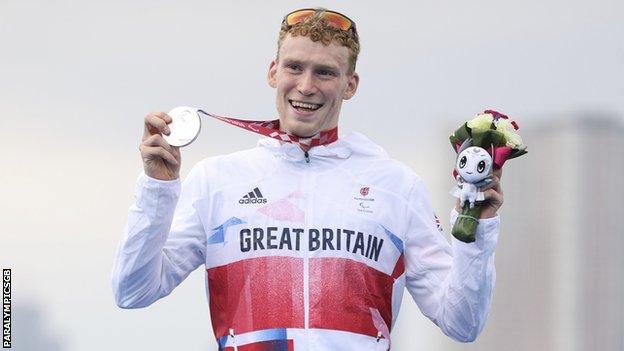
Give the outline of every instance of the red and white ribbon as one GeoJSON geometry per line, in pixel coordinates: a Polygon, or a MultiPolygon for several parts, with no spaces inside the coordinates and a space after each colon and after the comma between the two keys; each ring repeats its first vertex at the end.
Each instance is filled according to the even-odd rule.
{"type": "Polygon", "coordinates": [[[307,152],[312,147],[321,145],[330,144],[338,139],[338,128],[336,127],[329,130],[322,131],[311,137],[305,138],[298,137],[284,132],[279,129],[279,119],[268,121],[255,121],[243,120],[235,118],[216,115],[198,109],[198,112],[205,115],[258,134],[273,138],[279,141],[293,143],[301,147],[301,149],[307,152]]]}

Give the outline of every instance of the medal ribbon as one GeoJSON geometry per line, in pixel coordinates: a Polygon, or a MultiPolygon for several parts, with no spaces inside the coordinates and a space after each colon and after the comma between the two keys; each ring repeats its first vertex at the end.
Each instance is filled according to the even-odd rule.
{"type": "Polygon", "coordinates": [[[333,129],[322,131],[311,137],[307,138],[301,138],[284,132],[279,130],[279,119],[268,121],[255,121],[243,120],[235,118],[216,115],[197,109],[198,113],[208,116],[246,130],[272,138],[283,142],[287,142],[295,144],[299,146],[306,152],[312,147],[321,145],[330,144],[338,139],[338,128],[334,127],[333,129]]]}

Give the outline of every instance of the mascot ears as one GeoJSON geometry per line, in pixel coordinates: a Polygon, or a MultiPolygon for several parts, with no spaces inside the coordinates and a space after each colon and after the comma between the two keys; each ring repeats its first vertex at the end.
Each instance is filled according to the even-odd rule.
{"type": "MultiPolygon", "coordinates": [[[[491,154],[493,160],[494,168],[497,169],[502,168],[502,167],[511,154],[513,150],[511,147],[505,146],[498,146],[500,147],[484,148],[487,152],[491,154]]],[[[467,138],[462,144],[456,143],[455,147],[457,154],[458,154],[468,147],[472,146],[472,138],[467,138]]],[[[455,179],[457,175],[456,171],[452,172],[455,179]]]]}

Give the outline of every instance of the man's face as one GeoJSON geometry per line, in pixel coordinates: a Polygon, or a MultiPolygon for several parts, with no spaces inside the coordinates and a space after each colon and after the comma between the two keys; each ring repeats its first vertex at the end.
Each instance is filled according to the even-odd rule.
{"type": "Polygon", "coordinates": [[[270,64],[268,75],[268,82],[271,87],[276,88],[276,103],[280,121],[281,130],[300,137],[310,137],[323,130],[331,129],[337,125],[342,101],[349,99],[355,94],[359,80],[357,73],[348,74],[349,62],[349,48],[332,43],[328,47],[319,42],[314,42],[306,37],[301,36],[293,37],[289,35],[283,40],[277,59],[270,64]]]}

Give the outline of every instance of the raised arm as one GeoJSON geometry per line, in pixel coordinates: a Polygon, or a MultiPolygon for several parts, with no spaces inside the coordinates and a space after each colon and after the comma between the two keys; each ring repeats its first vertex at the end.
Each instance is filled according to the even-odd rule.
{"type": "MultiPolygon", "coordinates": [[[[423,313],[437,325],[447,335],[457,341],[465,342],[474,341],[484,327],[490,308],[495,280],[494,253],[499,231],[499,218],[496,214],[492,218],[480,219],[474,243],[467,244],[452,238],[452,246],[448,243],[443,234],[436,226],[434,212],[430,204],[428,195],[422,183],[418,180],[414,185],[410,195],[409,206],[409,229],[406,240],[406,287],[423,313]]],[[[457,218],[457,212],[453,209],[452,222],[457,218]]]]}
{"type": "Polygon", "coordinates": [[[205,234],[195,206],[200,202],[202,192],[201,173],[200,167],[194,167],[182,186],[178,177],[180,165],[180,155],[179,150],[168,145],[159,133],[168,133],[166,123],[171,121],[166,114],[158,112],[147,115],[145,119],[145,130],[140,148],[144,166],[144,173],[139,176],[135,192],[135,203],[130,207],[124,235],[118,247],[113,269],[112,282],[113,291],[117,305],[123,308],[138,308],[147,306],[162,297],[167,295],[196,268],[204,262],[205,234]]]}

